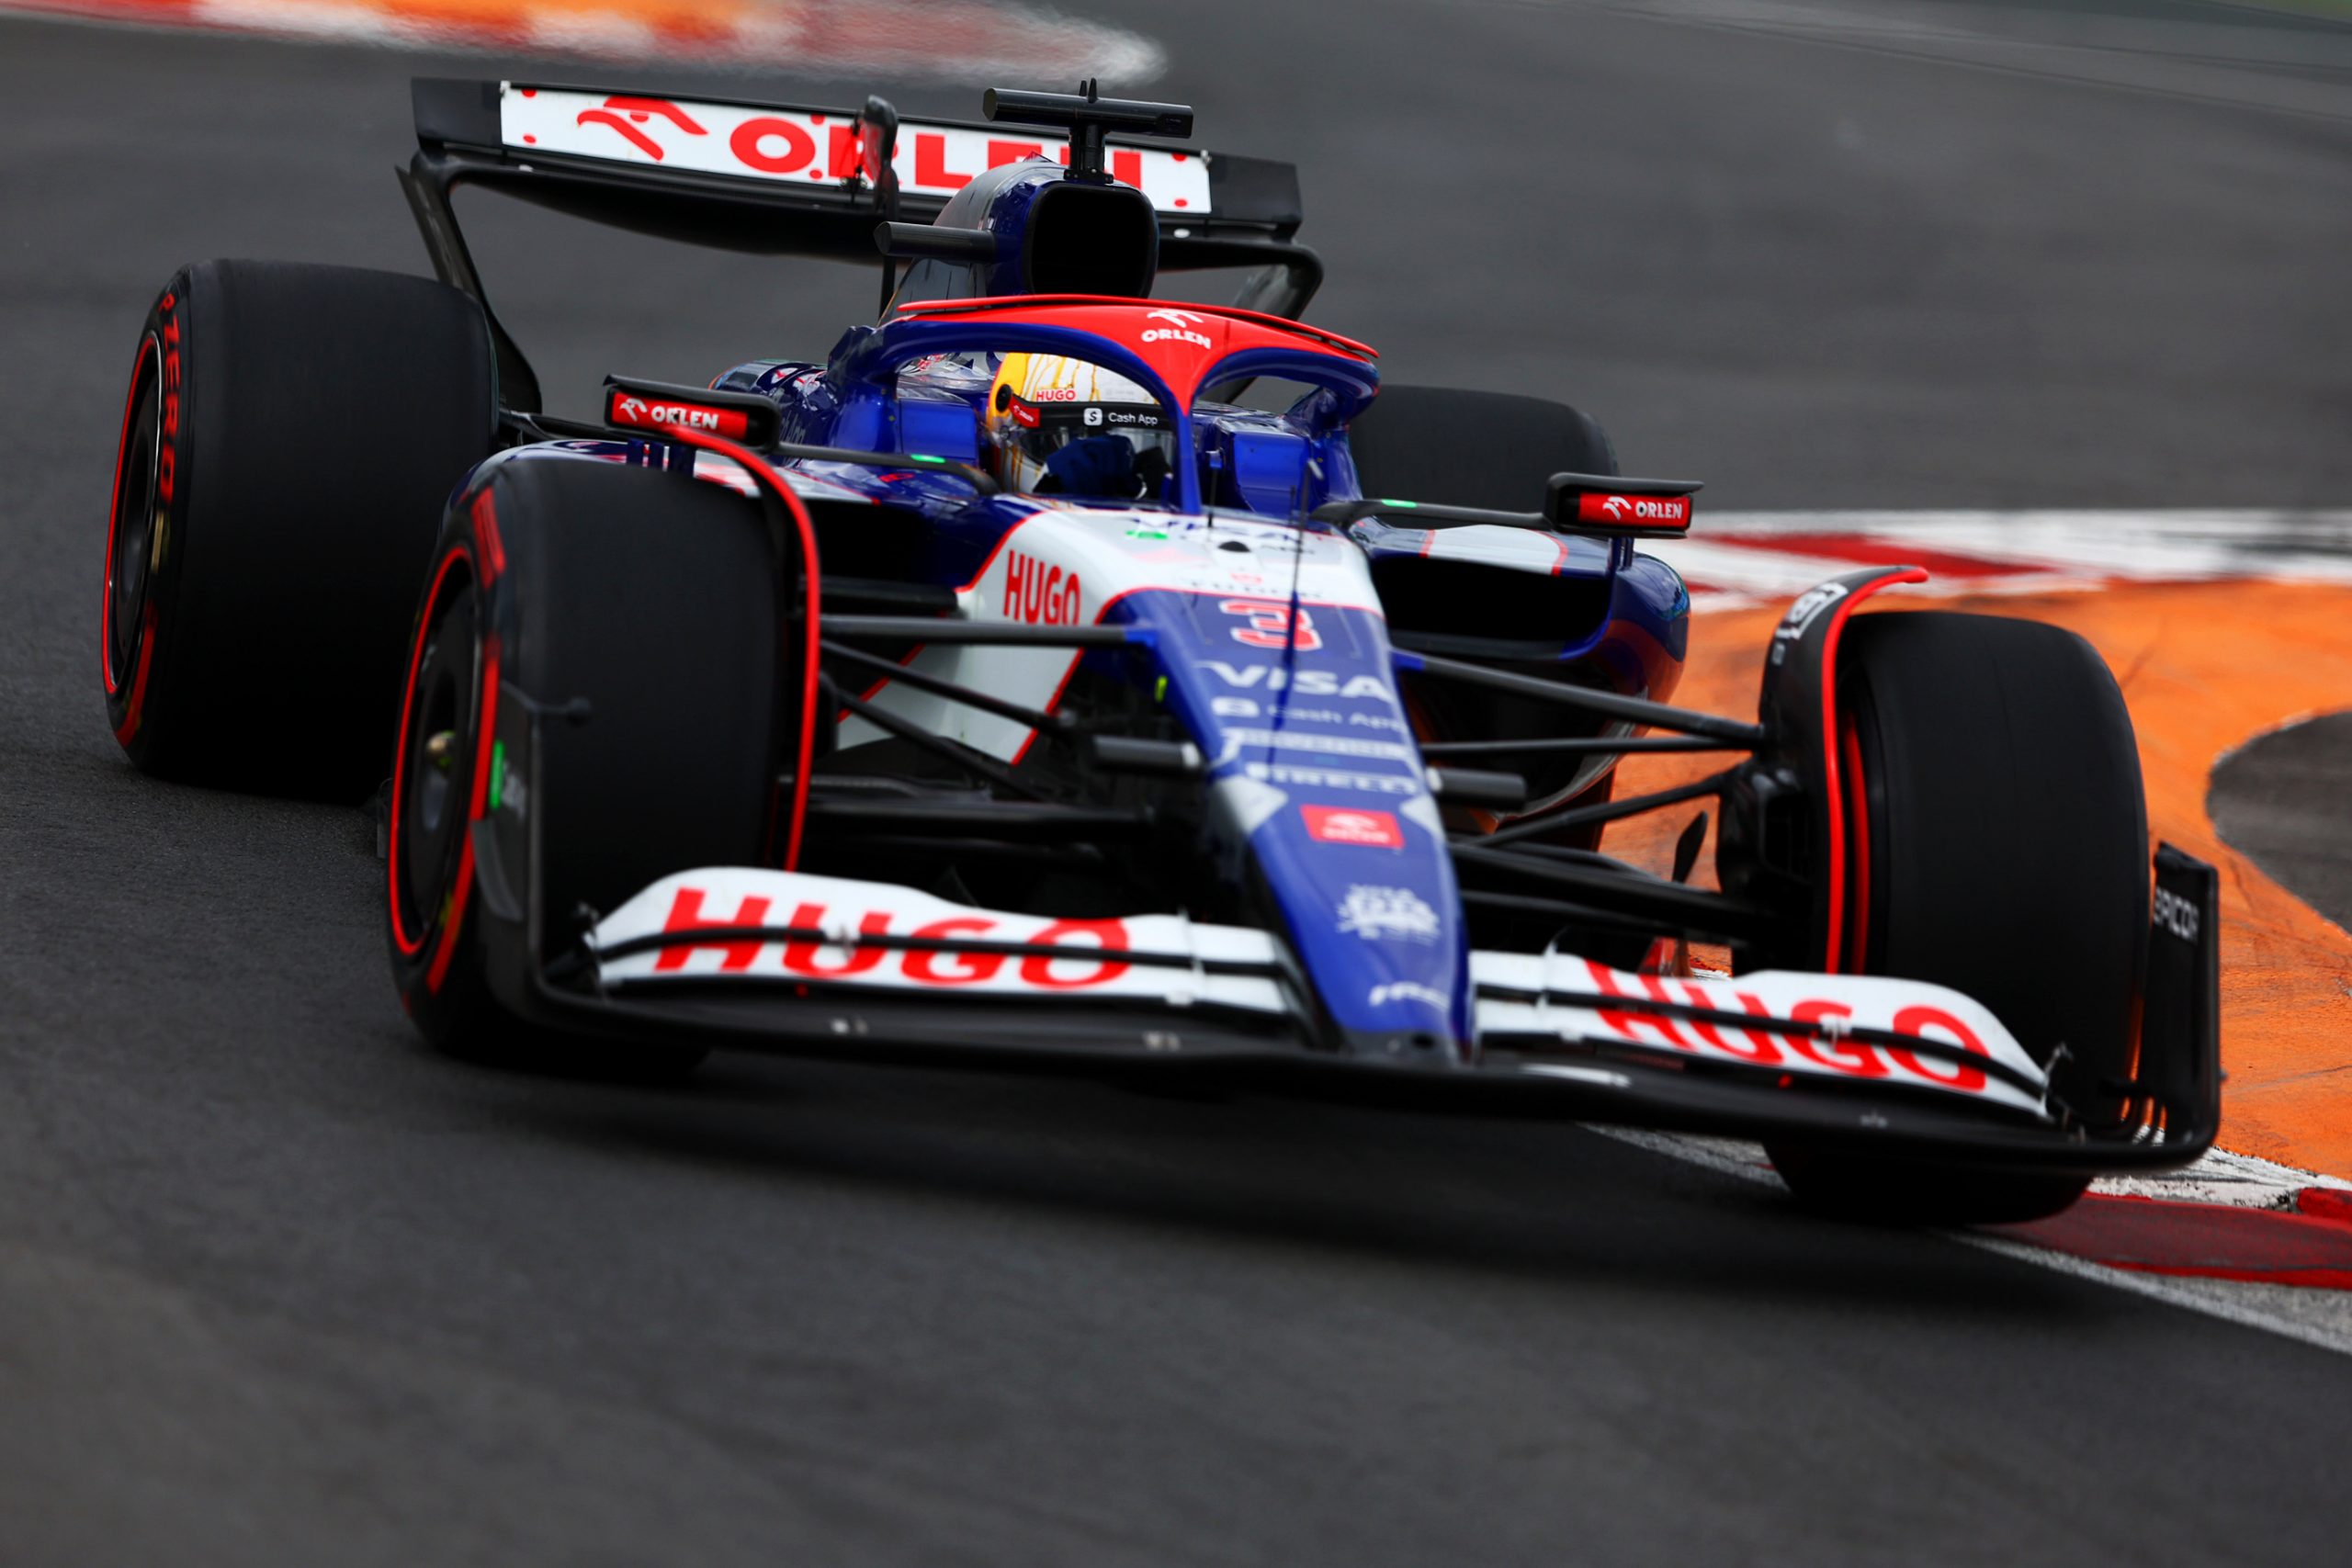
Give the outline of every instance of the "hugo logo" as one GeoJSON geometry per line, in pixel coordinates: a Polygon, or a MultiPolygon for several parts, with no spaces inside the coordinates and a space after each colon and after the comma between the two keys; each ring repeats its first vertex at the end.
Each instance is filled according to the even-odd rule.
{"type": "MultiPolygon", "coordinates": [[[[1720,1055],[1763,1066],[1797,1060],[1854,1078],[1907,1077],[1965,1092],[1982,1092],[1987,1081],[1981,1069],[1956,1063],[1932,1062],[1893,1045],[1878,1049],[1845,1039],[1853,1008],[1837,999],[1804,999],[1789,1008],[1787,1022],[1804,1027],[1775,1031],[1771,1010],[1758,996],[1734,990],[1736,1010],[1725,1009],[1696,981],[1677,981],[1682,998],[1672,998],[1664,980],[1655,976],[1618,976],[1596,961],[1584,961],[1595,990],[1602,997],[1632,999],[1635,995],[1616,983],[1622,978],[1635,981],[1651,999],[1661,1002],[1681,1001],[1710,1010],[1737,1010],[1758,1021],[1733,1028],[1694,1019],[1679,1022],[1671,1016],[1595,1002],[1593,1012],[1605,1028],[1629,1042],[1642,1044],[1641,1032],[1654,1033],[1658,1043],[1688,1054],[1720,1055]]],[[[1897,1008],[1891,1021],[1892,1032],[1957,1045],[1973,1055],[1989,1056],[1992,1053],[1964,1021],[1932,1004],[1897,1008]]]]}
{"type": "MultiPolygon", "coordinates": [[[[999,920],[981,915],[950,917],[916,926],[906,936],[944,942],[1014,941],[1069,949],[1068,957],[1034,953],[1023,956],[928,948],[896,949],[859,944],[849,932],[848,910],[836,918],[825,904],[802,901],[781,924],[799,932],[821,931],[841,940],[816,942],[806,937],[725,935],[662,949],[653,966],[658,973],[686,970],[695,953],[718,952],[722,974],[775,971],[814,980],[866,980],[929,987],[948,987],[993,982],[1047,991],[1078,990],[1116,980],[1131,967],[1119,954],[1132,948],[1129,932],[1121,919],[1057,919],[1032,932],[1001,930],[999,920]]],[[[677,891],[662,925],[664,933],[757,931],[769,925],[773,902],[765,897],[744,897],[730,919],[706,914],[704,890],[684,886],[677,891]]],[[[855,915],[856,936],[889,936],[894,914],[886,910],[865,910],[855,915]]]]}
{"type": "Polygon", "coordinates": [[[1006,617],[1033,625],[1059,626],[1076,624],[1080,616],[1080,583],[1076,571],[1066,572],[1059,565],[1049,565],[1015,550],[1008,550],[1004,603],[1006,617]]]}

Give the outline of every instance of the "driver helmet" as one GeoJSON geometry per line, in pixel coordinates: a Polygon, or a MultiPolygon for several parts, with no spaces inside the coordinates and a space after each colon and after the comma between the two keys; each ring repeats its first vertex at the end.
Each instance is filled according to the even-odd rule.
{"type": "Polygon", "coordinates": [[[1057,355],[1015,353],[1005,355],[990,389],[985,416],[995,478],[1010,491],[1122,501],[1159,500],[1176,458],[1177,422],[1142,385],[1091,362],[1057,355]]]}

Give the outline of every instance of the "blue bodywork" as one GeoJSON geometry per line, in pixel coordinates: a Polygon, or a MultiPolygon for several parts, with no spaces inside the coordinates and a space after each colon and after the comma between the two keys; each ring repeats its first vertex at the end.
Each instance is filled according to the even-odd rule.
{"type": "MultiPolygon", "coordinates": [[[[1146,356],[1107,335],[1028,320],[1017,308],[942,318],[906,314],[846,332],[826,362],[754,361],[727,371],[712,386],[771,398],[782,411],[784,441],[910,456],[905,468],[803,461],[785,469],[835,494],[829,527],[855,528],[861,502],[922,519],[889,573],[900,581],[971,592],[1017,530],[1083,528],[1098,512],[1104,530],[1200,551],[1203,530],[1224,530],[1218,547],[1268,558],[1270,587],[1240,613],[1219,592],[1139,584],[1088,613],[1150,629],[1151,697],[1190,736],[1210,765],[1207,852],[1226,886],[1258,886],[1275,909],[1329,1024],[1361,1050],[1475,1052],[1466,924],[1445,836],[1468,825],[1440,814],[1399,676],[1419,661],[1396,647],[1378,601],[1284,600],[1280,573],[1293,555],[1359,552],[1365,588],[1381,564],[1439,556],[1451,535],[1411,529],[1408,509],[1337,530],[1306,517],[1321,503],[1361,495],[1345,428],[1379,391],[1370,359],[1258,343],[1217,360],[1191,384],[1216,388],[1253,376],[1302,383],[1307,389],[1279,413],[1186,400],[1146,356]],[[970,484],[915,457],[979,460],[989,376],[953,357],[1021,352],[1065,355],[1110,368],[1148,389],[1176,417],[1181,461],[1162,499],[1095,503],[977,493],[970,484]],[[1291,615],[1312,618],[1313,642],[1291,634],[1291,615]]],[[[1684,652],[1690,601],[1677,574],[1627,542],[1487,529],[1556,552],[1549,563],[1492,565],[1585,584],[1597,613],[1558,627],[1543,661],[1570,678],[1663,700],[1674,690],[1684,652]]],[[[681,467],[692,454],[660,442],[572,440],[516,448],[493,461],[591,457],[681,467]]],[[[1132,682],[1132,656],[1096,652],[1085,660],[1132,682]]],[[[1584,790],[1608,763],[1600,759],[1574,783],[1584,790]]],[[[1481,607],[1464,604],[1461,621],[1475,631],[1481,607]]]]}

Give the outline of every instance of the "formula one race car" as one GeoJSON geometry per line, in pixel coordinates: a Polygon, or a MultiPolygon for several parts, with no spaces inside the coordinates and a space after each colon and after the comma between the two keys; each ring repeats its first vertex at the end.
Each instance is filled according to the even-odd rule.
{"type": "Polygon", "coordinates": [[[1381,382],[1372,348],[1297,321],[1319,280],[1288,166],[1136,139],[1190,136],[1189,109],[1078,96],[991,92],[985,124],[905,123],[878,98],[854,113],[484,83],[418,82],[419,152],[402,178],[441,281],[318,266],[215,261],[174,277],[139,338],[116,478],[100,642],[115,733],[141,769],[188,781],[360,797],[383,777],[390,955],[403,1003],[435,1043],[474,1057],[598,1052],[690,1063],[709,1047],[1256,1086],[1441,1110],[1615,1122],[1760,1137],[1801,1199],[1845,1211],[1943,1220],[2015,1219],[2062,1209],[2095,1173],[2182,1164],[2211,1145],[2218,1119],[2216,880],[2208,866],[2149,842],[2134,739],[2115,681],[2080,638],[2023,621],[1941,613],[1851,614],[1912,568],[1856,570],[1798,598],[1772,637],[1755,722],[1671,707],[1689,626],[1683,583],[1637,544],[1689,528],[1696,483],[1623,477],[1600,426],[1561,404],[1381,382]],[[817,362],[758,360],[695,389],[613,377],[596,424],[545,414],[530,367],[485,301],[449,201],[470,182],[594,220],[742,250],[879,262],[886,308],[817,362]],[[1676,806],[1694,812],[1667,875],[1603,852],[1606,824],[1676,806]],[[1613,797],[1617,760],[1633,752],[1717,752],[1726,764],[1679,787],[1613,797]],[[1237,305],[1161,302],[1162,272],[1251,268],[1237,305]],[[1692,884],[1706,807],[1718,816],[1715,889],[1692,884]]]}

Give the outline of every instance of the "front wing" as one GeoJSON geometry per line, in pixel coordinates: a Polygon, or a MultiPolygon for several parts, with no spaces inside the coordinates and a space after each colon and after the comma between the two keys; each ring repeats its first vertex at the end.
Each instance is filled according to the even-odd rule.
{"type": "Polygon", "coordinates": [[[523,1010],[564,1025],[819,1057],[1116,1077],[1146,1072],[1427,1111],[1555,1118],[1843,1145],[2032,1170],[2132,1170],[2182,1165],[2211,1146],[2219,1111],[2217,889],[2212,868],[2166,847],[2159,852],[2141,1055],[2122,1125],[2085,1126],[2050,1097],[2042,1066],[1986,1010],[1953,990],[1910,980],[1777,972],[1687,980],[1629,974],[1565,954],[1472,953],[1480,1047],[1467,1055],[1439,1041],[1369,1056],[1335,1045],[1300,970],[1267,932],[1165,915],[1075,921],[975,909],[901,886],[750,868],[711,868],[664,877],[597,923],[584,953],[536,983],[523,1010]]]}

